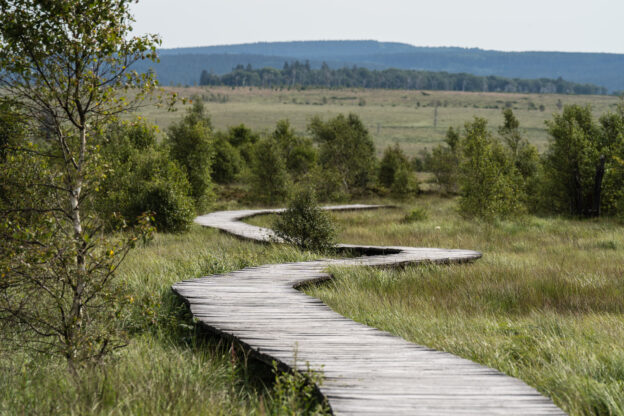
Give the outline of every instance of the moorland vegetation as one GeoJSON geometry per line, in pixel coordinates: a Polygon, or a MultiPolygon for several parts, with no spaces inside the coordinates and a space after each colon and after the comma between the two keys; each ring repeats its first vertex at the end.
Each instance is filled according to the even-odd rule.
{"type": "Polygon", "coordinates": [[[462,248],[482,250],[486,257],[475,265],[413,267],[403,271],[335,270],[336,282],[308,290],[348,316],[412,340],[492,365],[537,387],[572,414],[624,414],[622,376],[624,354],[618,342],[622,334],[622,222],[624,218],[624,106],[611,107],[596,118],[589,105],[562,104],[545,126],[550,140],[541,153],[526,137],[511,105],[502,109],[502,124],[494,129],[481,116],[446,131],[444,143],[410,156],[396,143],[377,150],[373,136],[361,117],[352,113],[309,118],[304,134],[296,131],[287,119],[278,120],[270,130],[259,130],[240,123],[217,130],[200,95],[163,130],[141,117],[120,115],[141,111],[142,97],[157,87],[149,75],[129,71],[130,63],[154,55],[157,38],[128,37],[131,1],[55,2],[36,7],[29,1],[0,1],[3,25],[0,31],[0,78],[3,90],[0,100],[0,261],[0,413],[97,414],[158,413],[185,414],[279,414],[325,412],[303,376],[257,368],[238,347],[204,333],[169,289],[177,281],[261,264],[315,259],[334,242],[462,248]],[[282,236],[300,247],[255,245],[191,225],[195,215],[220,208],[279,205],[291,200],[291,214],[273,220],[282,236]],[[392,201],[401,208],[379,215],[367,213],[339,214],[337,231],[315,206],[317,201],[392,201]]]}

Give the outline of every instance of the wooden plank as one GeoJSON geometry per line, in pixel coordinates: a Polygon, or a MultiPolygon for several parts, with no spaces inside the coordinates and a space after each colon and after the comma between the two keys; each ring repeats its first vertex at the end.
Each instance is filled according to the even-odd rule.
{"type": "MultiPolygon", "coordinates": [[[[410,343],[393,335],[352,321],[334,312],[320,301],[298,292],[295,288],[307,282],[331,278],[325,271],[330,266],[364,266],[384,267],[426,262],[460,262],[476,260],[482,256],[476,251],[429,248],[363,246],[344,244],[339,247],[375,254],[356,258],[323,260],[252,267],[233,272],[176,283],[172,289],[187,301],[193,314],[205,325],[221,334],[233,336],[265,360],[275,360],[293,369],[311,368],[322,371],[325,382],[318,388],[328,401],[334,414],[457,415],[560,415],[565,414],[549,400],[521,381],[489,368],[447,353],[410,343]]],[[[197,223],[231,233],[241,238],[264,242],[276,238],[272,230],[243,223],[241,219],[257,215],[282,212],[282,209],[219,211],[196,218],[197,223]]],[[[372,209],[383,206],[342,205],[324,208],[336,210],[372,209]]]]}

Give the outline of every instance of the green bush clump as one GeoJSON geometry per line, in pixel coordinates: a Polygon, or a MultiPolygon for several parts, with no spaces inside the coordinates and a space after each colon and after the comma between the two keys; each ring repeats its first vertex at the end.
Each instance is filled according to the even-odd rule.
{"type": "Polygon", "coordinates": [[[460,165],[461,176],[459,181],[461,193],[460,206],[462,214],[467,217],[475,217],[486,220],[510,217],[523,213],[526,209],[523,202],[526,198],[522,191],[522,177],[513,163],[508,152],[499,140],[493,137],[487,128],[487,120],[476,118],[472,123],[466,123],[465,134],[460,143],[462,154],[460,165]]]}
{"type": "Polygon", "coordinates": [[[307,362],[305,372],[300,372],[296,366],[292,372],[281,372],[276,362],[273,362],[273,372],[275,376],[273,402],[270,410],[272,414],[294,414],[293,409],[298,409],[304,414],[316,416],[331,414],[326,401],[319,401],[320,397],[315,387],[322,385],[323,379],[322,374],[311,369],[307,362]]]}
{"type": "Polygon", "coordinates": [[[335,227],[328,214],[319,207],[317,203],[316,198],[312,190],[305,189],[296,193],[290,203],[287,210],[277,217],[273,225],[276,235],[288,243],[303,249],[317,251],[327,251],[335,246],[335,227]]]}
{"type": "Polygon", "coordinates": [[[271,138],[266,138],[257,142],[254,146],[253,158],[250,169],[250,175],[249,182],[251,186],[250,194],[253,200],[268,204],[273,204],[283,202],[288,197],[291,180],[287,170],[286,163],[281,153],[277,142],[271,138]]]}
{"type": "Polygon", "coordinates": [[[178,232],[188,229],[194,216],[194,203],[189,182],[185,173],[178,163],[169,157],[168,152],[156,144],[156,129],[142,120],[113,125],[107,131],[103,140],[101,156],[109,167],[109,171],[100,186],[96,201],[97,208],[108,220],[109,228],[116,228],[124,223],[133,225],[141,214],[148,212],[154,217],[154,224],[159,231],[170,232],[178,232]]]}
{"type": "Polygon", "coordinates": [[[449,127],[444,141],[445,145],[441,144],[433,148],[431,153],[426,150],[423,153],[423,168],[433,174],[442,194],[453,194],[457,192],[458,188],[459,167],[461,158],[460,149],[460,142],[461,138],[459,129],[449,127]]]}
{"type": "Polygon", "coordinates": [[[217,134],[213,143],[214,149],[214,160],[213,160],[211,176],[214,181],[219,184],[228,184],[234,182],[234,181],[241,170],[243,165],[239,151],[233,146],[223,134],[217,134]]]}
{"type": "Polygon", "coordinates": [[[402,149],[401,149],[397,143],[393,146],[388,146],[384,151],[384,153],[379,165],[378,180],[381,185],[390,189],[395,182],[398,172],[403,169],[409,170],[409,160],[402,149]]]}
{"type": "Polygon", "coordinates": [[[376,170],[375,146],[372,137],[359,117],[353,113],[346,116],[341,114],[325,122],[318,117],[313,118],[308,126],[312,139],[319,145],[319,162],[322,168],[333,170],[340,182],[344,193],[350,195],[361,194],[370,183],[376,170]]]}
{"type": "Polygon", "coordinates": [[[211,173],[214,156],[214,147],[212,141],[212,123],[201,101],[195,101],[193,107],[188,109],[187,113],[183,119],[171,125],[168,130],[166,143],[170,158],[176,161],[185,173],[190,185],[190,193],[195,202],[195,206],[198,211],[205,209],[213,199],[213,184],[211,178],[211,173]]]}
{"type": "Polygon", "coordinates": [[[125,208],[125,215],[130,218],[136,218],[144,212],[154,213],[154,224],[158,230],[168,232],[176,232],[185,231],[189,228],[195,213],[193,200],[190,196],[190,187],[184,173],[176,163],[168,160],[161,154],[155,152],[141,157],[136,161],[136,170],[130,177],[128,185],[128,204],[125,208]]]}
{"type": "Polygon", "coordinates": [[[416,207],[406,214],[402,221],[405,223],[410,223],[423,221],[427,219],[428,218],[428,214],[426,209],[422,207],[416,207]]]}

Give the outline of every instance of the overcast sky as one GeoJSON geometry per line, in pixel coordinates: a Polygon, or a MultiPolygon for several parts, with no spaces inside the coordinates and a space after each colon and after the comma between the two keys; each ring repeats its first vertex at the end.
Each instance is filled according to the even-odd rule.
{"type": "Polygon", "coordinates": [[[624,0],[618,0],[356,0],[142,0],[133,8],[136,21],[134,26],[136,33],[156,33],[161,34],[164,48],[191,46],[217,45],[267,41],[360,39],[401,42],[419,46],[455,46],[512,51],[538,50],[624,53],[624,0]]]}

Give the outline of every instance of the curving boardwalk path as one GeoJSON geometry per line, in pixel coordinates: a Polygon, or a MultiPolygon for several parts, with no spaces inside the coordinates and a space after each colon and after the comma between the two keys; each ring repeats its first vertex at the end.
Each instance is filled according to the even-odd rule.
{"type": "MultiPolygon", "coordinates": [[[[330,279],[325,270],[329,265],[376,266],[391,266],[428,261],[437,262],[462,262],[480,258],[481,254],[475,251],[403,247],[379,247],[339,245],[346,248],[357,249],[370,255],[355,258],[268,265],[176,283],[172,290],[187,301],[194,316],[214,331],[235,338],[269,363],[275,360],[291,368],[304,367],[307,361],[314,370],[322,369],[324,379],[320,392],[327,398],[334,415],[560,415],[565,414],[549,400],[520,380],[504,375],[498,371],[455,356],[411,343],[385,332],[357,323],[338,314],[321,302],[295,289],[307,282],[330,279]]],[[[195,218],[197,223],[222,230],[242,238],[265,242],[274,236],[271,230],[242,223],[241,218],[282,211],[278,210],[244,210],[217,212],[195,218]]],[[[379,208],[379,206],[350,205],[325,208],[335,210],[346,210],[379,208]]]]}

